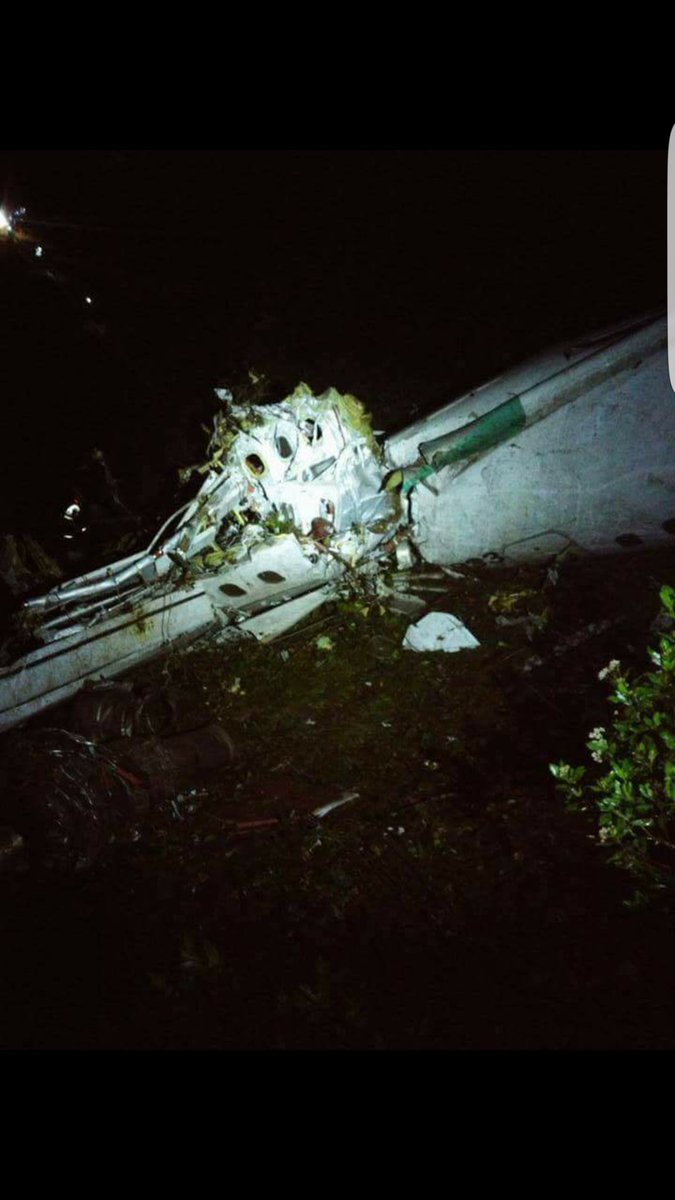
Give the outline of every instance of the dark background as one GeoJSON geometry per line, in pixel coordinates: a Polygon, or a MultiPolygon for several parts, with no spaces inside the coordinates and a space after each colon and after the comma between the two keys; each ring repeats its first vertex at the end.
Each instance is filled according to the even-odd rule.
{"type": "Polygon", "coordinates": [[[267,373],[278,399],[302,378],[318,389],[332,384],[361,396],[372,407],[378,426],[390,429],[483,380],[544,345],[666,303],[666,138],[662,149],[364,150],[15,150],[0,156],[0,198],[8,209],[25,204],[24,241],[3,248],[0,257],[4,438],[2,499],[4,529],[25,528],[47,537],[93,445],[103,447],[130,503],[158,519],[177,495],[176,468],[200,454],[206,438],[201,426],[213,410],[212,387],[244,377],[249,366],[267,373]]]}
{"type": "MultiPolygon", "coordinates": [[[[93,446],[103,447],[126,500],[152,525],[170,512],[177,490],[176,469],[203,453],[214,387],[245,379],[250,368],[269,373],[271,394],[280,398],[299,381],[353,391],[372,407],[377,427],[391,429],[547,345],[661,305],[666,301],[666,136],[661,149],[221,151],[11,151],[0,156],[0,204],[27,207],[20,240],[0,242],[0,311],[3,419],[0,532],[32,531],[55,554],[63,544],[62,510],[75,489],[91,484],[85,468],[93,446]]],[[[120,859],[115,872],[48,884],[20,874],[5,906],[2,958],[8,982],[2,1044],[39,1045],[184,1044],[143,990],[151,964],[179,951],[170,942],[180,924],[180,883],[159,872],[151,848],[146,882],[120,859]]],[[[411,981],[410,1008],[419,1012],[427,998],[453,1016],[455,980],[461,982],[458,1012],[490,1042],[493,999],[500,1021],[527,1021],[536,1004],[544,1015],[543,1043],[557,1020],[556,1000],[573,950],[587,938],[592,983],[581,1019],[593,1044],[608,1044],[603,1006],[619,994],[620,1038],[634,1046],[635,1005],[603,963],[613,952],[603,891],[590,921],[583,906],[557,939],[530,898],[534,931],[504,940],[497,925],[482,948],[468,939],[458,966],[412,970],[385,937],[369,976],[397,1001],[402,973],[411,981]],[[522,961],[563,963],[534,986],[522,961]],[[514,1017],[500,999],[510,974],[523,980],[511,993],[514,1017]]],[[[262,922],[252,949],[250,927],[242,921],[242,960],[254,962],[237,1001],[235,1027],[265,1043],[248,1011],[252,994],[264,1016],[267,964],[284,963],[289,938],[262,922]]],[[[660,1036],[670,1046],[671,978],[652,984],[671,920],[646,959],[646,993],[656,996],[643,1022],[646,1032],[663,996],[660,1036]]],[[[519,719],[527,764],[548,753],[551,713],[535,698],[541,724],[536,725],[532,698],[519,719]]],[[[202,1009],[195,1003],[177,1028],[201,1045],[202,1009]]],[[[576,870],[577,842],[559,857],[561,880],[576,870]]],[[[396,1003],[391,1003],[391,1027],[401,1035],[396,1003]]],[[[210,929],[209,889],[203,914],[210,929]]]]}

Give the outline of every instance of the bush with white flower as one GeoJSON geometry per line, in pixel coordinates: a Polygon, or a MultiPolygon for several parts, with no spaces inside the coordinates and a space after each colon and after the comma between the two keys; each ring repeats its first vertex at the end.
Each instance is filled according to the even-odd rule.
{"type": "MultiPolygon", "coordinates": [[[[613,660],[598,674],[601,680],[609,679],[612,687],[610,702],[617,708],[609,728],[597,727],[590,732],[587,743],[592,761],[597,765],[587,779],[587,767],[560,763],[550,765],[569,810],[581,811],[594,807],[598,814],[598,840],[613,851],[610,861],[632,872],[647,884],[658,888],[675,887],[675,628],[660,636],[658,649],[648,650],[655,669],[631,681],[618,660],[613,660]]],[[[665,615],[675,625],[675,588],[664,586],[659,593],[665,615]]]]}

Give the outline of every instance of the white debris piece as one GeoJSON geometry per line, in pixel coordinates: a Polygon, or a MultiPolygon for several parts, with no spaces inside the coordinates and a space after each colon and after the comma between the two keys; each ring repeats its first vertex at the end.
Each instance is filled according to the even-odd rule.
{"type": "Polygon", "coordinates": [[[317,808],[312,810],[312,814],[319,819],[321,819],[335,809],[359,799],[359,792],[345,792],[342,796],[335,800],[317,808]]]}
{"type": "Polygon", "coordinates": [[[463,624],[460,620],[451,614],[439,612],[431,612],[416,623],[409,626],[402,643],[403,647],[418,652],[443,651],[450,653],[463,649],[472,649],[478,647],[480,643],[463,624]]]}

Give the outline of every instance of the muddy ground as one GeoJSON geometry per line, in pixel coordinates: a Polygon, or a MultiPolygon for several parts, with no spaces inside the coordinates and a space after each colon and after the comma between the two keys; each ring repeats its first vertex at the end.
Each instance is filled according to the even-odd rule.
{"type": "MultiPolygon", "coordinates": [[[[189,730],[214,720],[229,731],[238,759],[155,796],[126,832],[119,830],[84,869],[55,868],[31,852],[30,840],[4,859],[0,876],[1,1048],[442,1049],[670,1049],[675,1041],[673,923],[667,899],[644,911],[628,908],[633,882],[608,863],[591,816],[565,813],[548,768],[555,760],[588,761],[584,745],[589,729],[610,720],[607,686],[597,673],[613,657],[637,671],[648,668],[646,649],[662,583],[675,584],[675,548],[594,560],[574,557],[541,567],[462,566],[443,593],[428,593],[428,604],[459,616],[480,641],[479,649],[450,654],[417,654],[401,649],[407,618],[354,601],[335,604],[272,645],[198,646],[136,673],[136,684],[172,696],[177,729],[189,730]],[[347,794],[357,795],[319,820],[311,811],[347,794]]],[[[25,749],[28,778],[31,730],[4,736],[4,758],[25,749]]],[[[52,712],[48,725],[68,728],[69,710],[52,712]]],[[[18,825],[9,788],[5,793],[6,821],[18,825]]]]}

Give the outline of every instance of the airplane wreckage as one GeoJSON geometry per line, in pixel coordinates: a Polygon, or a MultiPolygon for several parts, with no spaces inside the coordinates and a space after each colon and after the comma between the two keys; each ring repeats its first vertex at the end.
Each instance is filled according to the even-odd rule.
{"type": "Polygon", "coordinates": [[[332,389],[317,397],[302,383],[284,402],[249,406],[235,403],[227,390],[216,390],[220,402],[198,493],[162,526],[145,550],[65,582],[25,602],[17,618],[36,646],[0,670],[0,729],[8,729],[69,698],[87,682],[112,678],[174,646],[208,637],[220,642],[246,636],[271,641],[350,585],[365,588],[385,603],[405,600],[407,572],[418,563],[448,568],[473,558],[510,562],[547,559],[568,550],[601,554],[666,542],[675,530],[675,400],[668,373],[666,316],[649,315],[538,356],[387,438],[374,435],[367,414],[357,401],[332,389]]]}

